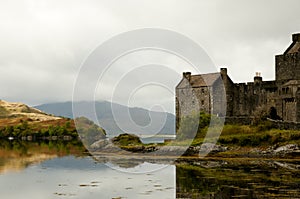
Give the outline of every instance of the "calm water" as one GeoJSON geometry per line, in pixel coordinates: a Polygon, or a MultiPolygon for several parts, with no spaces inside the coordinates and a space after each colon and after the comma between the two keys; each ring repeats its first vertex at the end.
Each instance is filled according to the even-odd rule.
{"type": "Polygon", "coordinates": [[[173,198],[300,198],[300,163],[296,161],[245,160],[187,160],[174,164],[171,160],[165,159],[158,160],[132,159],[120,159],[113,157],[93,157],[88,155],[79,143],[68,143],[56,142],[44,143],[14,142],[0,141],[0,198],[18,199],[23,198],[37,199],[70,198],[90,199],[97,198],[158,198],[162,199],[173,198]]]}

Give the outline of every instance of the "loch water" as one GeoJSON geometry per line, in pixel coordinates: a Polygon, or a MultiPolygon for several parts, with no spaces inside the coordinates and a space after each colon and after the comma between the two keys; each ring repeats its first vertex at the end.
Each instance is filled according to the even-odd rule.
{"type": "Polygon", "coordinates": [[[0,145],[0,198],[18,199],[23,198],[37,199],[70,198],[74,199],[125,198],[159,198],[163,199],[184,198],[300,198],[300,161],[296,160],[241,159],[200,159],[190,158],[178,161],[166,158],[134,158],[119,159],[114,157],[104,156],[91,156],[79,142],[75,141],[61,142],[22,142],[1,140],[0,145]]]}

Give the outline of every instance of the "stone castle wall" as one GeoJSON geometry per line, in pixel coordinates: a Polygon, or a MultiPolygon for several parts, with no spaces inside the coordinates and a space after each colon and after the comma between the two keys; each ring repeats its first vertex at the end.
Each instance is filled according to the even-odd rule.
{"type": "Polygon", "coordinates": [[[284,83],[289,80],[296,79],[300,79],[300,54],[298,53],[293,53],[289,54],[277,55],[275,59],[276,65],[276,79],[279,85],[284,83]]]}
{"type": "MultiPolygon", "coordinates": [[[[220,73],[221,78],[217,80],[211,85],[192,88],[193,91],[189,91],[181,86],[185,83],[180,82],[181,87],[176,89],[176,114],[177,118],[190,114],[194,110],[198,110],[218,115],[222,117],[226,115],[227,122],[240,121],[237,123],[248,123],[257,112],[262,110],[267,111],[271,109],[276,109],[278,116],[285,121],[292,122],[300,122],[300,34],[295,34],[293,37],[293,42],[284,54],[275,56],[275,67],[276,79],[273,81],[263,81],[262,77],[258,74],[254,77],[254,82],[242,83],[233,83],[227,74],[227,68],[221,68],[220,73]]],[[[183,79],[188,84],[191,77],[191,73],[185,73],[183,79]]],[[[202,75],[198,75],[194,77],[201,78],[202,75]]]]}

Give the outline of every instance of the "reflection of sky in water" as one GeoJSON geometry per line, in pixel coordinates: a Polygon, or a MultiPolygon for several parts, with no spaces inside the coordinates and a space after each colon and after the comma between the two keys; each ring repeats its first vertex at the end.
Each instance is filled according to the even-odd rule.
{"type": "MultiPolygon", "coordinates": [[[[101,163],[95,163],[90,157],[78,158],[72,156],[68,156],[63,158],[58,158],[46,161],[39,165],[31,166],[19,173],[9,173],[0,175],[0,188],[1,198],[19,199],[20,198],[40,199],[65,198],[80,198],[84,199],[124,197],[125,198],[175,198],[175,165],[169,165],[157,171],[149,173],[133,174],[114,170],[101,163]]],[[[147,163],[144,163],[141,167],[145,166],[154,170],[159,165],[147,163]]]]}

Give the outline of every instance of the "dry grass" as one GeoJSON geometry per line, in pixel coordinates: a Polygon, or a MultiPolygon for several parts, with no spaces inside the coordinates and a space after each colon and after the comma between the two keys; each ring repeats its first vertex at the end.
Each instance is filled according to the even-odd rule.
{"type": "Polygon", "coordinates": [[[0,127],[13,126],[21,123],[24,121],[26,121],[31,124],[31,123],[35,123],[43,125],[45,125],[48,123],[55,123],[56,119],[58,123],[60,123],[64,122],[62,118],[50,115],[47,114],[37,109],[33,108],[21,103],[13,103],[0,100],[0,127]]]}

